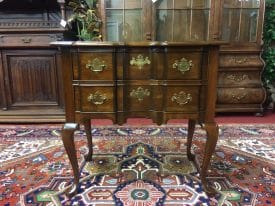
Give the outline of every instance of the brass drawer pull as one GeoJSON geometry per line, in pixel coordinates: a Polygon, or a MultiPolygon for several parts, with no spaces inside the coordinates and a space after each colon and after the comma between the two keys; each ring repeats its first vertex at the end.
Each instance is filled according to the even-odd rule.
{"type": "Polygon", "coordinates": [[[188,93],[187,95],[184,91],[182,91],[177,94],[176,93],[172,96],[171,101],[174,102],[178,103],[181,107],[182,106],[184,105],[187,104],[192,101],[192,97],[191,94],[188,93]]]}
{"type": "Polygon", "coordinates": [[[105,64],[105,62],[97,58],[96,58],[92,60],[89,60],[87,64],[86,63],[86,68],[91,70],[93,72],[101,72],[108,67],[105,64]]]}
{"type": "Polygon", "coordinates": [[[235,101],[239,102],[246,98],[248,95],[247,93],[241,94],[238,95],[238,94],[231,93],[232,99],[237,100],[235,101]]]}
{"type": "Polygon", "coordinates": [[[147,64],[150,65],[151,63],[151,62],[148,57],[145,57],[145,60],[144,58],[140,53],[135,59],[133,56],[131,61],[130,59],[130,65],[134,65],[138,67],[138,69],[141,69],[139,70],[143,69],[143,66],[147,64]]]}
{"type": "Polygon", "coordinates": [[[249,76],[246,74],[241,75],[239,74],[230,74],[226,76],[226,78],[233,81],[238,82],[238,83],[247,80],[245,79],[249,79],[249,76]]]}
{"type": "Polygon", "coordinates": [[[172,66],[173,68],[178,70],[183,74],[191,69],[193,66],[192,60],[188,60],[184,58],[180,59],[182,60],[176,60],[174,64],[172,66]]]}
{"type": "Polygon", "coordinates": [[[98,92],[97,90],[94,94],[90,94],[87,99],[88,101],[96,105],[101,105],[105,103],[107,99],[107,96],[104,94],[100,94],[99,90],[98,92]]]}
{"type": "Polygon", "coordinates": [[[130,92],[130,96],[138,99],[138,101],[143,101],[145,96],[149,96],[150,95],[150,91],[147,89],[143,89],[142,87],[138,87],[135,91],[135,89],[130,92]]]}
{"type": "Polygon", "coordinates": [[[24,37],[21,39],[23,43],[28,44],[26,43],[31,43],[32,39],[29,37],[24,37]]]}

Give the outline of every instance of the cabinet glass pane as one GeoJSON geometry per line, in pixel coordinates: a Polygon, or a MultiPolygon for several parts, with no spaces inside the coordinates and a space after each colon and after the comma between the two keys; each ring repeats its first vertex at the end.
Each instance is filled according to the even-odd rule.
{"type": "Polygon", "coordinates": [[[173,7],[173,0],[159,0],[155,3],[156,7],[156,8],[161,9],[172,9],[173,7]]]}
{"type": "Polygon", "coordinates": [[[123,0],[105,0],[105,7],[108,8],[118,8],[122,9],[123,7],[123,0]]]}
{"type": "Polygon", "coordinates": [[[193,0],[192,3],[192,8],[210,8],[210,0],[193,0]]]}
{"type": "Polygon", "coordinates": [[[175,10],[174,15],[174,24],[172,25],[173,39],[169,39],[169,41],[182,41],[189,40],[190,38],[190,21],[191,11],[189,10],[175,10]]]}
{"type": "Polygon", "coordinates": [[[241,6],[242,0],[225,0],[223,1],[224,3],[224,7],[227,8],[241,8],[241,6]]]}
{"type": "Polygon", "coordinates": [[[259,8],[260,6],[260,0],[248,0],[241,2],[243,3],[242,7],[245,8],[259,8]]]}
{"type": "Polygon", "coordinates": [[[224,9],[223,11],[222,30],[222,40],[231,41],[238,41],[239,37],[239,30],[240,12],[242,10],[238,9],[224,9]]]}
{"type": "Polygon", "coordinates": [[[157,11],[156,32],[156,40],[159,41],[180,41],[189,40],[190,38],[190,21],[191,11],[189,10],[174,10],[176,11],[168,10],[159,10],[157,11]]]}
{"type": "Polygon", "coordinates": [[[123,40],[130,41],[141,41],[142,39],[142,19],[141,21],[142,16],[142,12],[139,8],[139,10],[126,10],[125,13],[125,21],[122,33],[123,35],[123,40]]]}
{"type": "Polygon", "coordinates": [[[191,39],[194,40],[206,40],[208,35],[209,11],[210,10],[206,9],[204,10],[193,10],[192,13],[192,20],[191,35],[191,39]]]}
{"type": "Polygon", "coordinates": [[[141,5],[142,1],[140,0],[125,0],[125,8],[130,9],[135,9],[140,8],[143,6],[141,5]]]}
{"type": "Polygon", "coordinates": [[[184,0],[186,1],[182,0],[175,0],[175,6],[174,4],[175,8],[180,9],[191,8],[191,1],[193,0],[184,0]]]}
{"type": "Polygon", "coordinates": [[[170,41],[172,38],[172,29],[173,25],[172,22],[173,16],[173,12],[169,10],[157,10],[156,13],[156,40],[161,41],[170,41]]]}
{"type": "Polygon", "coordinates": [[[256,40],[257,34],[257,25],[258,13],[258,9],[243,9],[241,14],[241,18],[240,35],[240,41],[253,42],[257,41],[256,40]]]}
{"type": "Polygon", "coordinates": [[[124,38],[122,38],[122,33],[123,17],[123,10],[107,10],[106,13],[106,23],[107,37],[106,37],[108,41],[120,41],[124,38]]]}

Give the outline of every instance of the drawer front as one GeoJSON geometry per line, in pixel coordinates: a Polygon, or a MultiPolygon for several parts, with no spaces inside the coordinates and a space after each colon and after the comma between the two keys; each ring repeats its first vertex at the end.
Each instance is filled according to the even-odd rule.
{"type": "Polygon", "coordinates": [[[152,53],[150,49],[142,49],[135,48],[135,49],[128,50],[130,51],[126,54],[125,62],[126,66],[124,74],[125,74],[125,79],[130,80],[138,80],[153,79],[157,79],[157,72],[159,69],[161,73],[163,69],[158,66],[163,67],[163,65],[162,61],[164,61],[164,54],[155,52],[152,53]]]}
{"type": "Polygon", "coordinates": [[[219,104],[235,104],[233,103],[242,104],[258,104],[263,102],[265,98],[265,93],[263,89],[261,88],[220,88],[218,89],[217,102],[219,104]]]}
{"type": "Polygon", "coordinates": [[[73,61],[74,79],[77,80],[113,80],[114,76],[113,54],[112,52],[101,52],[103,53],[95,52],[97,53],[89,52],[80,52],[78,53],[74,53],[73,56],[73,61]],[[78,54],[78,59],[77,57],[78,54]]]}
{"type": "Polygon", "coordinates": [[[220,61],[219,63],[221,67],[230,67],[251,66],[259,66],[259,67],[263,66],[263,62],[261,60],[259,55],[255,55],[239,54],[220,54],[220,61]]]}
{"type": "Polygon", "coordinates": [[[199,87],[195,86],[168,86],[166,89],[166,94],[168,94],[164,96],[165,106],[165,111],[172,112],[178,111],[179,112],[185,112],[190,113],[199,111],[199,94],[200,92],[199,87]]]}
{"type": "Polygon", "coordinates": [[[114,88],[111,86],[95,86],[97,87],[89,86],[81,86],[79,87],[75,87],[75,100],[76,110],[82,112],[111,112],[115,111],[114,108],[114,88]]]}
{"type": "Polygon", "coordinates": [[[202,54],[198,52],[188,52],[190,53],[184,52],[169,52],[167,55],[167,79],[173,80],[172,79],[178,80],[183,79],[200,79],[201,77],[201,64],[202,54]]]}
{"type": "Polygon", "coordinates": [[[0,35],[0,46],[8,46],[6,47],[13,46],[24,46],[28,47],[31,46],[49,46],[49,43],[53,41],[63,40],[63,36],[60,34],[9,34],[7,35],[0,35]]]}
{"type": "Polygon", "coordinates": [[[240,71],[242,72],[236,71],[232,71],[226,72],[228,71],[222,71],[224,72],[219,72],[218,79],[218,84],[221,85],[241,85],[256,84],[260,84],[261,82],[261,76],[260,71],[240,71]]]}

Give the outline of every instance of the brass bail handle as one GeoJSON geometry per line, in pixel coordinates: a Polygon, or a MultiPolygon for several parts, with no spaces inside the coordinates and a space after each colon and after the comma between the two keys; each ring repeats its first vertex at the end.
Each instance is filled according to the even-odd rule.
{"type": "Polygon", "coordinates": [[[90,71],[98,73],[104,71],[104,69],[107,69],[107,65],[104,63],[106,62],[97,58],[96,58],[92,60],[88,60],[88,63],[86,64],[86,68],[92,70],[90,71]]]}
{"type": "Polygon", "coordinates": [[[151,63],[151,62],[148,57],[145,57],[145,58],[140,54],[135,58],[136,57],[132,57],[132,59],[130,61],[130,65],[133,65],[138,67],[138,69],[142,70],[144,65],[148,64],[149,66],[151,63]]]}

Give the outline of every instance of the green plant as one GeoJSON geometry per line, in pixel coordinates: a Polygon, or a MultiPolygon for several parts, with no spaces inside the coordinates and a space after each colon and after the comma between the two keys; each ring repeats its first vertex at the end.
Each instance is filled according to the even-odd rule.
{"type": "Polygon", "coordinates": [[[262,58],[264,59],[265,63],[265,67],[263,75],[264,81],[266,85],[271,84],[275,85],[275,1],[273,0],[266,0],[265,17],[264,21],[263,40],[264,41],[262,58]]]}
{"type": "Polygon", "coordinates": [[[77,37],[81,40],[87,41],[90,40],[94,41],[97,40],[101,40],[102,37],[100,31],[101,21],[97,14],[96,10],[97,6],[97,0],[70,0],[68,4],[68,7],[72,9],[72,14],[69,18],[68,20],[68,24],[72,27],[73,23],[76,23],[77,35],[77,37]]]}

